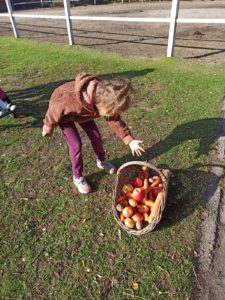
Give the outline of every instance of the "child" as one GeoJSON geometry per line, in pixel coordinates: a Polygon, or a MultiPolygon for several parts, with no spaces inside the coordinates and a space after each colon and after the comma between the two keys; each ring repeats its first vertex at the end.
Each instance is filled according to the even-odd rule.
{"type": "Polygon", "coordinates": [[[83,176],[82,143],[76,127],[74,123],[78,123],[85,132],[90,140],[94,151],[98,168],[103,169],[110,174],[115,173],[116,169],[109,161],[105,160],[105,153],[103,147],[101,135],[93,119],[103,116],[114,133],[127,145],[129,145],[133,155],[136,153],[139,157],[144,149],[138,144],[143,142],[133,139],[129,129],[125,123],[120,117],[121,113],[128,109],[133,92],[131,84],[127,79],[101,80],[89,74],[82,73],[77,76],[75,80],[64,84],[55,89],[50,99],[49,106],[43,122],[43,127],[42,136],[48,136],[52,134],[55,126],[59,125],[63,132],[68,148],[72,167],[73,181],[80,193],[86,194],[91,192],[91,188],[83,176]]]}
{"type": "Polygon", "coordinates": [[[7,111],[8,112],[13,114],[16,108],[16,105],[13,105],[7,96],[6,92],[2,89],[0,87],[0,117],[4,115],[7,111]]]}

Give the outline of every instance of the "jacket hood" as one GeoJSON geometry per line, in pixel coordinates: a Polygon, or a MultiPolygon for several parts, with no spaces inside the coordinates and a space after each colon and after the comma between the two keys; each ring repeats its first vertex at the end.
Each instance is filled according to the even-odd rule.
{"type": "Polygon", "coordinates": [[[99,80],[98,78],[89,74],[84,73],[80,73],[75,79],[75,94],[76,98],[80,100],[85,107],[87,108],[90,106],[92,107],[91,111],[92,110],[94,105],[94,94],[96,86],[99,80]]]}

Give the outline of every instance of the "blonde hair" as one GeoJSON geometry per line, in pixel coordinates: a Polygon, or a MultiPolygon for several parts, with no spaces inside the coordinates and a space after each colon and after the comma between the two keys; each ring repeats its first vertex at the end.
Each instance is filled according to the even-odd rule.
{"type": "Polygon", "coordinates": [[[128,79],[120,78],[122,79],[103,80],[99,81],[96,88],[95,95],[95,104],[101,116],[114,116],[119,115],[123,112],[129,108],[131,100],[133,93],[133,89],[131,83],[128,79]]]}

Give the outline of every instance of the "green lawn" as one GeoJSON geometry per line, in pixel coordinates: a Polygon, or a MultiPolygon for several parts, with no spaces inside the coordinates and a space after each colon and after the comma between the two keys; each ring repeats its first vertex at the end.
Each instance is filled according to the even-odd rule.
{"type": "MultiPolygon", "coordinates": [[[[12,101],[19,106],[20,111],[18,119],[7,117],[0,119],[0,169],[1,173],[0,188],[0,221],[0,257],[1,299],[103,299],[124,300],[131,299],[154,300],[158,299],[175,300],[188,300],[195,283],[193,268],[193,254],[198,242],[198,230],[204,195],[208,177],[209,154],[215,146],[221,111],[220,109],[225,87],[225,68],[215,68],[202,65],[187,60],[175,59],[146,60],[141,59],[127,60],[115,55],[105,55],[81,48],[0,37],[1,60],[0,86],[6,89],[12,101]],[[71,80],[81,71],[97,74],[103,78],[121,76],[130,78],[135,88],[135,100],[132,107],[123,117],[130,127],[134,136],[144,142],[145,153],[140,160],[149,160],[157,166],[167,166],[172,169],[173,175],[170,182],[168,198],[162,221],[153,232],[139,237],[131,236],[121,231],[113,217],[111,206],[112,193],[116,175],[106,175],[97,168],[94,161],[89,142],[80,130],[84,143],[85,174],[95,190],[91,195],[80,195],[73,187],[67,150],[61,132],[57,129],[51,139],[44,139],[41,135],[42,120],[48,104],[48,100],[54,88],[66,81],[71,80]],[[132,291],[132,283],[138,283],[138,291],[132,291]]],[[[108,157],[118,167],[123,163],[133,159],[128,148],[112,134],[105,124],[104,120],[98,120],[108,157]]]]}

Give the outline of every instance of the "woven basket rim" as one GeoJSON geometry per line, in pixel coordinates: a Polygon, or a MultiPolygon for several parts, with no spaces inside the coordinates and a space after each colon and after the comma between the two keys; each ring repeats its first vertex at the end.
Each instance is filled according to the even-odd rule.
{"type": "Polygon", "coordinates": [[[160,174],[161,178],[162,177],[166,182],[167,180],[165,176],[161,171],[161,170],[156,167],[152,164],[148,162],[140,161],[130,161],[132,162],[128,162],[123,164],[118,168],[117,172],[117,176],[119,176],[120,173],[122,169],[123,169],[129,166],[133,165],[142,166],[146,166],[160,174]]]}

